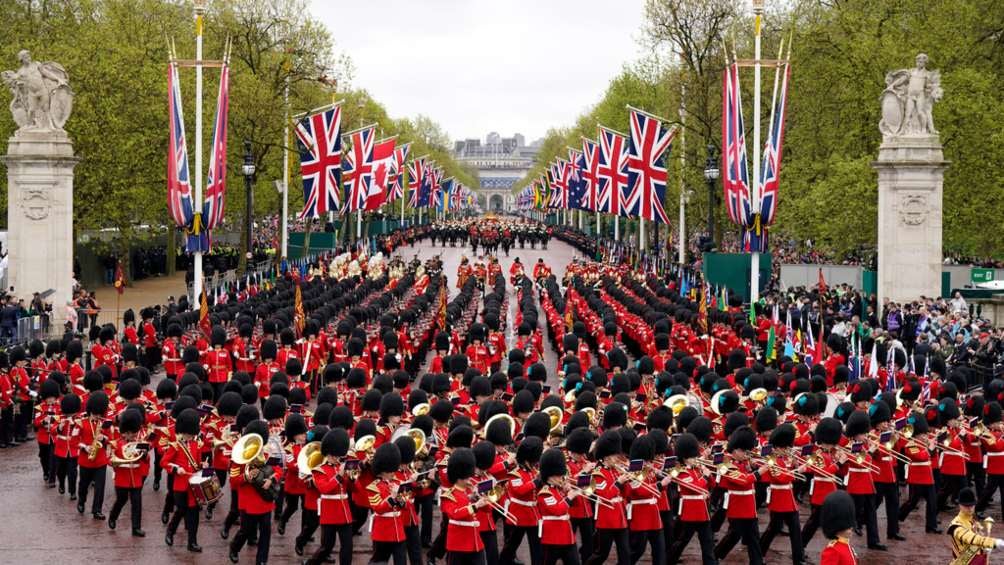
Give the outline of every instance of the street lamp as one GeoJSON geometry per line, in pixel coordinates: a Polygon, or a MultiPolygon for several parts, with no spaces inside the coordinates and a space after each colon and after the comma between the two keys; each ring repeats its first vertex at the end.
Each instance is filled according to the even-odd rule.
{"type": "Polygon", "coordinates": [[[707,147],[707,155],[706,167],[704,171],[704,175],[708,185],[708,242],[714,242],[714,211],[716,202],[715,191],[716,182],[719,176],[719,171],[717,158],[714,146],[709,144],[707,147]]]}
{"type": "Polygon", "coordinates": [[[245,138],[244,145],[244,161],[242,167],[242,171],[245,181],[246,198],[245,207],[245,242],[246,246],[244,260],[251,260],[253,247],[252,240],[253,191],[252,190],[256,169],[251,149],[251,141],[245,138]]]}

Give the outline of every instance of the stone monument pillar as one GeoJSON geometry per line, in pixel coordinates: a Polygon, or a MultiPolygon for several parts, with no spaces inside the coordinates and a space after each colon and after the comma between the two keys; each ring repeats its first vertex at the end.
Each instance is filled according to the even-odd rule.
{"type": "Polygon", "coordinates": [[[926,70],[927,56],[919,53],[914,68],[889,72],[886,77],[887,87],[881,96],[882,118],[878,128],[884,134],[878,158],[872,165],[878,171],[878,296],[880,309],[884,299],[900,302],[941,295],[942,250],[943,174],[949,163],[944,159],[939,136],[933,125],[931,110],[934,102],[942,97],[939,71],[926,70]]]}
{"type": "Polygon", "coordinates": [[[67,72],[58,63],[33,61],[26,50],[17,54],[22,66],[17,70],[3,72],[0,77],[14,95],[10,109],[19,128],[8,141],[7,154],[0,158],[8,170],[8,281],[17,296],[29,302],[35,292],[42,293],[53,308],[50,326],[52,332],[59,333],[66,316],[66,303],[72,298],[73,264],[73,170],[78,160],[73,153],[72,144],[63,127],[71,112],[73,92],[69,89],[67,72]]]}

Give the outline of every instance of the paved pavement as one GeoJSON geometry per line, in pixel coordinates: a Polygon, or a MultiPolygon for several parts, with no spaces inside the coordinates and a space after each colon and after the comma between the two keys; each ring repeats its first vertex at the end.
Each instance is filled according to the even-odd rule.
{"type": "MultiPolygon", "coordinates": [[[[130,537],[127,513],[120,517],[118,530],[110,531],[104,522],[96,522],[87,514],[79,516],[67,496],[45,487],[42,481],[34,443],[29,443],[12,449],[0,450],[0,485],[4,492],[3,517],[0,521],[0,564],[58,563],[63,564],[106,563],[140,563],[154,565],[173,563],[214,565],[226,562],[226,543],[219,536],[223,515],[218,510],[213,520],[201,522],[199,540],[205,551],[199,556],[185,551],[185,532],[179,531],[174,548],[165,547],[163,540],[164,528],[159,519],[164,493],[151,491],[149,479],[143,495],[143,525],[148,537],[140,539],[130,537]]],[[[923,513],[918,509],[901,528],[907,542],[889,542],[889,553],[866,551],[863,538],[855,538],[860,564],[875,565],[896,562],[918,564],[947,563],[950,559],[948,536],[923,533],[923,513]]],[[[517,249],[501,261],[506,274],[512,258],[519,256],[522,262],[531,264],[541,257],[548,261],[559,276],[576,252],[565,244],[555,241],[545,250],[517,249]]],[[[471,256],[471,249],[433,247],[427,244],[401,249],[400,254],[409,259],[416,251],[423,258],[441,253],[446,274],[453,281],[462,253],[471,256]]],[[[298,531],[298,516],[294,516],[285,536],[273,535],[270,564],[298,563],[291,541],[298,531]]],[[[781,536],[775,540],[771,553],[766,558],[766,563],[789,563],[790,557],[787,540],[781,536]]],[[[356,537],[354,563],[368,563],[371,549],[368,536],[356,537]]],[[[824,541],[818,533],[806,552],[809,562],[816,563],[824,541]]],[[[683,563],[700,563],[699,547],[695,538],[684,555],[683,563]]],[[[723,563],[729,565],[747,563],[744,549],[740,544],[723,563]]],[[[108,514],[114,496],[109,472],[104,511],[108,514]]],[[[166,296],[155,295],[165,287],[148,289],[152,300],[162,301],[166,296]]],[[[241,555],[243,563],[253,562],[253,553],[246,550],[241,555]]],[[[546,358],[549,370],[555,366],[556,357],[551,351],[546,358]]],[[[884,515],[880,509],[880,532],[885,532],[884,515]]],[[[992,514],[999,522],[1002,518],[994,505],[992,514]]],[[[945,527],[952,517],[943,514],[942,523],[945,527]]],[[[760,519],[761,526],[766,526],[766,512],[760,519]]],[[[524,545],[521,558],[528,563],[524,545]]],[[[617,557],[611,555],[607,562],[612,564],[617,557]]],[[[650,562],[647,556],[641,562],[650,562]]]]}

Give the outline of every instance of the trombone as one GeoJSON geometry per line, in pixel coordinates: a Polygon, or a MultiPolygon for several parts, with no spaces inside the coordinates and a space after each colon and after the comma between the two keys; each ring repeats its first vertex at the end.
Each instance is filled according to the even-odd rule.
{"type": "Polygon", "coordinates": [[[902,463],[908,464],[912,461],[909,458],[893,449],[894,440],[890,439],[887,443],[884,444],[879,441],[880,438],[869,433],[869,440],[876,446],[877,450],[885,454],[893,457],[898,461],[902,463]]]}
{"type": "Polygon", "coordinates": [[[841,480],[839,477],[831,473],[827,472],[823,469],[824,462],[821,456],[813,453],[804,458],[797,454],[793,453],[791,455],[793,459],[801,465],[804,465],[813,475],[837,482],[841,480]]]}
{"type": "MultiPolygon", "coordinates": [[[[765,457],[750,457],[749,459],[752,465],[765,465],[772,469],[776,469],[782,472],[787,472],[792,474],[796,480],[803,481],[807,480],[806,476],[802,473],[793,469],[789,469],[781,466],[776,463],[776,458],[772,455],[765,457]]],[[[799,463],[799,458],[795,456],[791,456],[795,461],[799,463]]]]}
{"type": "Polygon", "coordinates": [[[839,452],[845,455],[849,459],[853,459],[856,464],[874,473],[880,472],[880,469],[875,465],[869,462],[865,461],[865,452],[863,451],[855,453],[843,446],[835,445],[834,448],[839,452]]]}
{"type": "Polygon", "coordinates": [[[483,495],[476,496],[477,499],[483,498],[487,500],[490,507],[502,514],[504,518],[515,523],[515,517],[503,506],[498,503],[498,501],[504,494],[504,485],[500,482],[496,482],[488,492],[483,495]]]}
{"type": "Polygon", "coordinates": [[[567,491],[574,491],[585,498],[610,509],[614,508],[613,503],[608,499],[595,494],[595,479],[591,477],[590,479],[590,483],[587,487],[581,488],[572,484],[568,477],[564,477],[565,485],[567,491]]]}

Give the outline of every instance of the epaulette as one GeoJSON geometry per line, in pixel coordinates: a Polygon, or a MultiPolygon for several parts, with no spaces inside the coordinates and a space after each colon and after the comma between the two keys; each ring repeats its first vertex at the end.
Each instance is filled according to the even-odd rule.
{"type": "Polygon", "coordinates": [[[380,493],[379,487],[376,486],[376,481],[369,483],[366,488],[371,491],[376,493],[380,493]]]}
{"type": "Polygon", "coordinates": [[[452,494],[453,490],[454,489],[447,489],[440,492],[440,498],[444,498],[451,501],[451,502],[455,502],[455,499],[452,494]]]}

